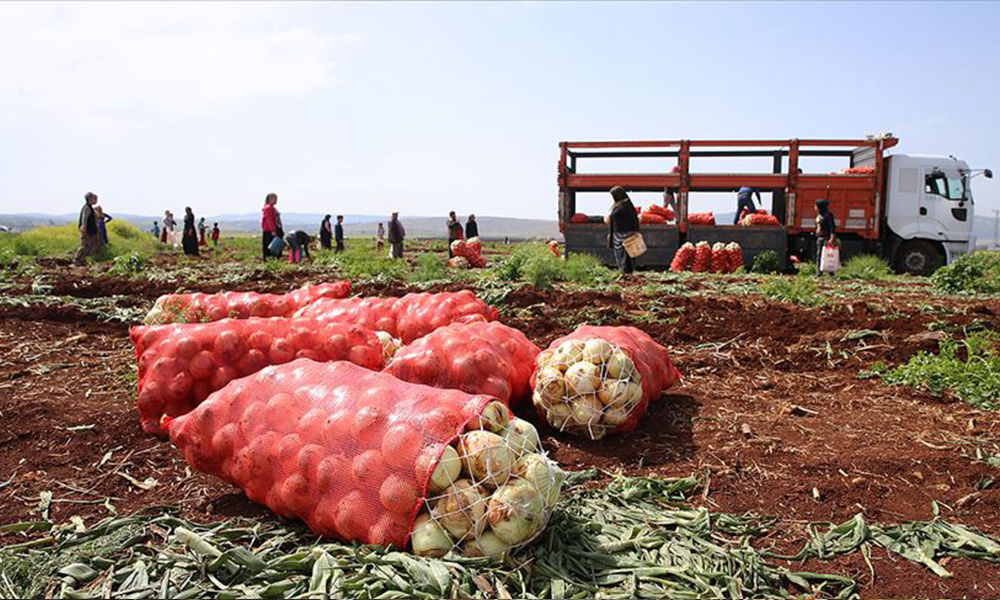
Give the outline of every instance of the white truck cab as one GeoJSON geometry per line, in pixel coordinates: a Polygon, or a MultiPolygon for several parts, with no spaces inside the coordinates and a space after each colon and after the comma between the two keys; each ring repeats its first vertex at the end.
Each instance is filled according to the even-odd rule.
{"type": "MultiPolygon", "coordinates": [[[[972,234],[974,219],[974,206],[970,181],[972,173],[967,163],[954,157],[894,154],[886,158],[885,212],[888,229],[894,240],[890,257],[900,271],[917,274],[926,274],[962,255],[974,251],[975,239],[972,234]]],[[[985,173],[990,178],[988,169],[985,173]]]]}

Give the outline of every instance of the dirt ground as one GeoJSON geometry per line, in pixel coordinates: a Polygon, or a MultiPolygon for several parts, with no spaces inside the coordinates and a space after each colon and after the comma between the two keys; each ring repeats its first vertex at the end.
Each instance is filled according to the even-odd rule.
{"type": "MultiPolygon", "coordinates": [[[[803,540],[807,522],[845,520],[860,512],[873,521],[893,522],[932,518],[932,502],[940,502],[943,516],[1000,536],[1000,486],[976,489],[988,477],[1000,478],[996,469],[973,459],[974,445],[1000,441],[1000,416],[961,403],[857,378],[857,372],[879,359],[898,364],[919,350],[937,348],[934,330],[962,328],[973,323],[1000,331],[1000,301],[964,301],[932,297],[920,286],[905,294],[861,296],[832,308],[813,309],[767,301],[756,295],[652,297],[638,282],[618,292],[517,290],[507,297],[504,322],[521,329],[542,347],[584,321],[639,326],[669,348],[685,379],[655,404],[636,433],[589,442],[541,428],[544,446],[565,469],[599,468],[631,474],[700,475],[704,481],[698,500],[716,511],[780,516],[780,527],[761,543],[794,552],[791,539],[803,540]]],[[[111,514],[158,506],[199,520],[220,516],[268,514],[222,482],[192,472],[167,442],[142,434],[134,408],[135,362],[125,324],[105,323],[72,308],[0,307],[0,525],[38,518],[40,492],[53,492],[49,516],[59,522],[77,514],[90,522],[111,514]]],[[[965,560],[949,561],[954,579],[942,579],[905,560],[876,551],[874,581],[860,554],[806,565],[806,569],[855,576],[863,585],[863,597],[1000,597],[1000,571],[995,564],[965,560]]],[[[58,293],[86,297],[123,293],[146,305],[171,288],[75,275],[57,281],[58,293]]],[[[262,291],[286,290],[304,281],[281,276],[247,288],[262,291]]],[[[365,293],[402,293],[405,287],[362,288],[365,293]]],[[[537,422],[526,405],[515,411],[537,422]]],[[[206,281],[204,291],[220,289],[206,281]]]]}

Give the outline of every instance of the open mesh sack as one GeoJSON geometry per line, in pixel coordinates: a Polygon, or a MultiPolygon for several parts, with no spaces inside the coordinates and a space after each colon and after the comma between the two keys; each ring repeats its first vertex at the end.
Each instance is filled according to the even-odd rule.
{"type": "Polygon", "coordinates": [[[534,361],[540,350],[522,332],[497,322],[479,323],[453,324],[434,331],[399,350],[384,370],[402,380],[447,389],[458,389],[469,393],[490,395],[509,405],[531,397],[530,377],[534,369],[534,361]]]}
{"type": "Polygon", "coordinates": [[[454,323],[463,323],[495,321],[499,315],[498,310],[479,299],[469,289],[456,292],[426,293],[412,293],[399,298],[353,298],[340,300],[322,299],[298,311],[295,316],[314,317],[326,322],[344,322],[357,324],[379,331],[384,331],[408,344],[440,327],[454,323]]]}
{"type": "Polygon", "coordinates": [[[680,375],[670,359],[667,350],[642,331],[632,327],[582,326],[572,333],[556,340],[536,358],[537,369],[533,377],[533,402],[539,415],[555,429],[598,440],[610,433],[624,433],[634,430],[647,411],[649,403],[658,399],[663,392],[679,381],[680,375]]]}
{"type": "Polygon", "coordinates": [[[131,328],[130,336],[138,361],[138,406],[144,431],[161,435],[160,420],[163,415],[177,416],[187,413],[215,391],[224,387],[229,381],[255,373],[269,365],[283,364],[298,358],[326,361],[348,360],[367,369],[380,370],[383,365],[383,345],[374,332],[354,325],[335,323],[320,323],[314,319],[252,318],[241,320],[229,319],[210,323],[139,326],[131,328]]]}
{"type": "Polygon", "coordinates": [[[213,294],[200,293],[182,294],[170,294],[159,297],[143,321],[147,324],[166,324],[180,322],[188,323],[211,322],[229,318],[245,319],[251,317],[290,317],[297,310],[321,298],[345,298],[350,294],[351,286],[349,281],[304,286],[287,294],[264,294],[253,292],[228,292],[213,294]]]}
{"type": "Polygon", "coordinates": [[[185,416],[164,419],[164,427],[194,469],[221,477],[244,490],[250,500],[267,506],[280,516],[301,518],[316,534],[348,541],[412,548],[418,555],[441,556],[453,550],[469,555],[499,555],[527,544],[542,531],[558,497],[562,473],[539,452],[538,435],[528,423],[512,418],[504,405],[491,398],[403,382],[386,373],[373,372],[348,362],[326,363],[298,360],[233,381],[185,416]]]}

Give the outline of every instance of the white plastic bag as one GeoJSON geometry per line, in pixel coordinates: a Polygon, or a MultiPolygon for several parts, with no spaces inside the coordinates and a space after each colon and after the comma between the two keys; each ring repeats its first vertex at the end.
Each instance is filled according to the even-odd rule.
{"type": "Polygon", "coordinates": [[[834,273],[840,269],[841,265],[840,258],[839,245],[833,242],[828,242],[823,249],[821,257],[820,270],[824,272],[834,273]]]}

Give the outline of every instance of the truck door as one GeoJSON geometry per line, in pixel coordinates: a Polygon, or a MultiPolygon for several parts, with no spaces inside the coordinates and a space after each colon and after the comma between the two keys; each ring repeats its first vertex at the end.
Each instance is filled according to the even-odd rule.
{"type": "Polygon", "coordinates": [[[966,237],[971,228],[969,217],[969,204],[971,200],[966,193],[966,179],[958,170],[933,167],[924,169],[924,192],[921,196],[920,211],[921,216],[928,219],[928,227],[936,230],[944,240],[966,237]]]}

